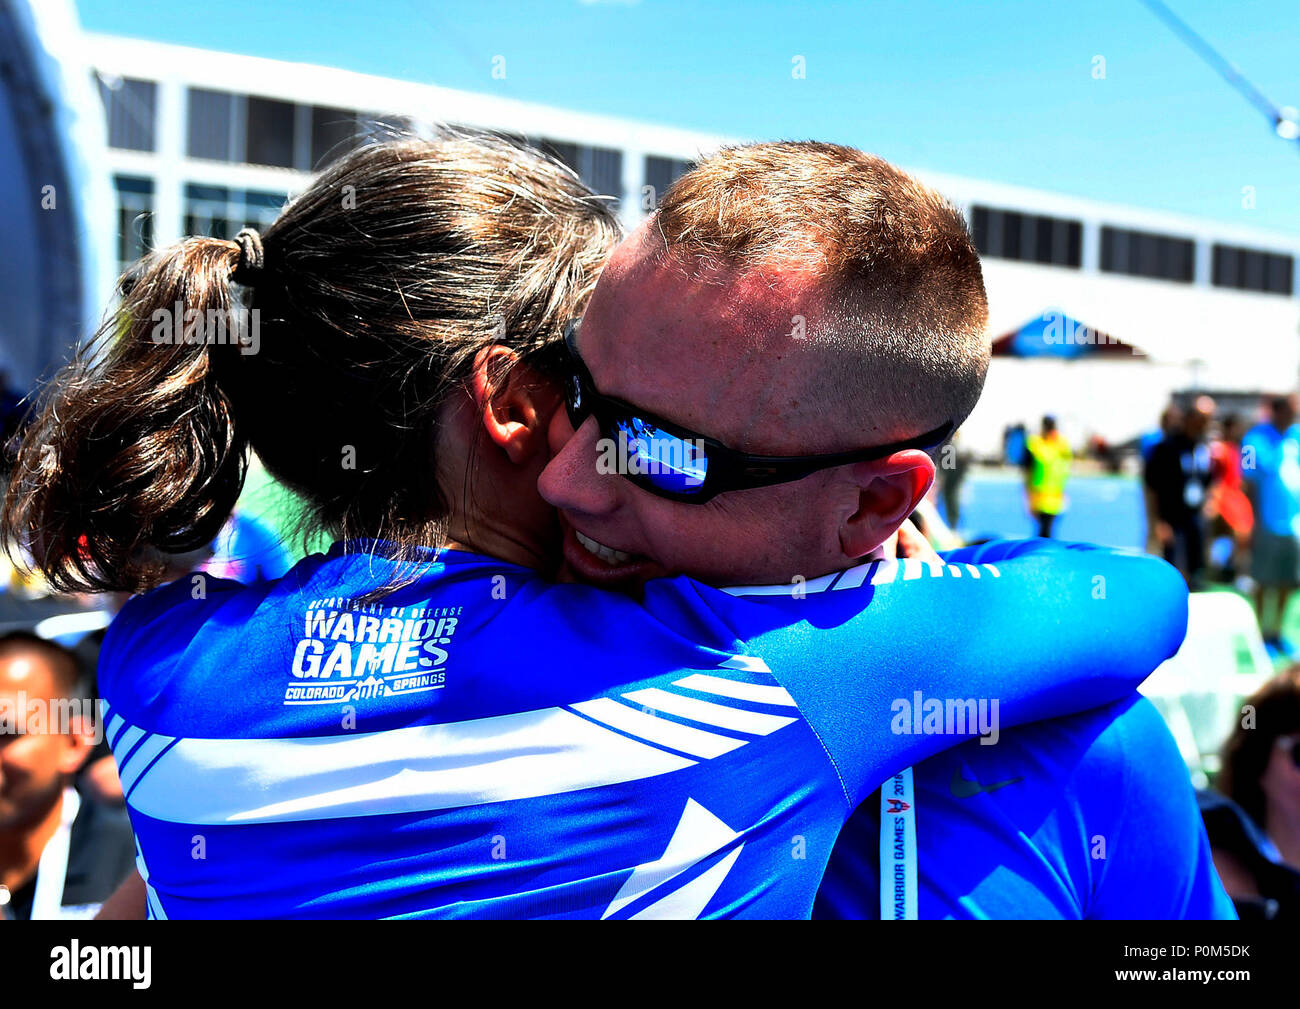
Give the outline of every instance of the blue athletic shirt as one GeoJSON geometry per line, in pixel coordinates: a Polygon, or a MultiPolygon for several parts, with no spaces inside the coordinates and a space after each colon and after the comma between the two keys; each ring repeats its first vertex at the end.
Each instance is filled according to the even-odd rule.
{"type": "MultiPolygon", "coordinates": [[[[1213,865],[1209,844],[1186,768],[1162,718],[1150,702],[1136,694],[1094,710],[1008,730],[994,746],[967,741],[913,768],[918,887],[917,910],[919,918],[1066,919],[1236,919],[1236,914],[1213,865]]],[[[879,918],[879,804],[869,800],[851,818],[837,843],[814,908],[814,919],[879,918]]]]}
{"type": "Polygon", "coordinates": [[[853,811],[888,775],[962,741],[951,733],[895,731],[895,701],[955,698],[997,701],[1000,727],[1076,712],[1124,696],[1180,644],[1186,628],[1186,588],[1175,569],[1153,558],[1031,539],[953,551],[941,561],[878,561],[794,586],[719,590],[680,577],[649,582],[641,601],[585,586],[550,584],[530,570],[468,552],[429,550],[417,563],[388,560],[375,542],[308,557],[279,580],[249,586],[195,575],[131,600],[108,631],[99,663],[108,733],[121,773],[152,917],[808,917],[836,836],[853,811]],[[377,604],[360,599],[396,577],[408,582],[377,604]]]}
{"type": "Polygon", "coordinates": [[[1257,521],[1268,532],[1281,536],[1300,536],[1300,426],[1292,425],[1283,433],[1267,421],[1252,428],[1242,439],[1242,477],[1256,487],[1257,521]]]}

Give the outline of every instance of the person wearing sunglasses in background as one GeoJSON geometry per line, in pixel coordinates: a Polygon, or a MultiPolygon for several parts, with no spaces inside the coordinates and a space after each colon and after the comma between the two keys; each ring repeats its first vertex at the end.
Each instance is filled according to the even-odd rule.
{"type": "MultiPolygon", "coordinates": [[[[961,215],[938,196],[879,158],[846,147],[806,142],[759,144],[724,150],[678,179],[649,220],[618,247],[601,276],[580,326],[569,328],[568,408],[551,421],[552,459],[538,481],[541,492],[560,511],[568,569],[581,581],[627,587],[664,574],[782,584],[845,586],[859,577],[846,572],[912,512],[935,478],[931,452],[963,421],[978,399],[988,359],[982,277],[961,215]],[[608,474],[611,446],[627,445],[628,479],[608,474]]],[[[1153,706],[1134,694],[1108,707],[1003,733],[996,747],[970,741],[917,767],[909,804],[917,841],[882,893],[879,851],[893,849],[889,793],[862,804],[835,849],[817,907],[823,917],[1231,917],[1233,912],[1214,871],[1191,785],[1172,739],[1153,706]],[[919,880],[896,902],[897,871],[910,878],[917,860],[919,880]]],[[[1029,605],[984,612],[977,601],[989,582],[969,583],[969,594],[911,618],[926,639],[922,683],[994,632],[1018,647],[1047,648],[1043,671],[1057,673],[1078,657],[1050,651],[1067,624],[1086,627],[1115,586],[1098,571],[1091,604],[1060,620],[1029,605]]],[[[833,758],[857,724],[842,716],[818,727],[833,758]]],[[[893,621],[875,635],[882,650],[901,627],[893,621]]],[[[824,711],[845,701],[825,684],[824,711]]]]}
{"type": "MultiPolygon", "coordinates": [[[[247,586],[198,574],[143,594],[126,604],[104,641],[100,672],[107,724],[140,850],[136,908],[152,917],[807,917],[837,834],[854,807],[889,775],[968,736],[1119,699],[1177,647],[1186,626],[1185,587],[1156,559],[1021,543],[983,545],[936,562],[870,560],[894,536],[934,475],[925,452],[892,445],[917,433],[869,423],[835,446],[794,422],[759,454],[716,406],[741,394],[725,374],[703,407],[673,419],[709,433],[687,467],[699,474],[700,505],[654,496],[669,488],[635,474],[605,473],[606,492],[679,508],[687,541],[734,522],[748,549],[704,572],[731,592],[680,576],[640,582],[632,595],[545,580],[561,566],[560,527],[536,489],[556,434],[591,403],[635,456],[635,408],[603,403],[564,353],[563,328],[581,309],[616,236],[611,212],[555,161],[497,139],[370,144],[342,158],[286,208],[264,235],[188,240],[141,263],[100,354],[85,356],[56,380],[20,453],[5,520],[57,586],[146,588],[158,576],[150,554],[208,541],[235,504],[248,450],[306,498],[339,543],[276,580],[247,586]],[[240,303],[261,314],[260,346],[158,341],[150,323],[177,302],[203,320],[240,303]],[[932,698],[979,698],[990,721],[914,732],[898,728],[895,702],[922,689],[932,698]],[[765,494],[808,503],[769,544],[752,536],[744,518],[765,494]],[[1007,628],[1028,611],[1060,628],[1052,639],[1018,640],[1007,628]],[[962,649],[932,663],[935,619],[963,635],[962,649]]],[[[941,417],[916,428],[930,443],[974,405],[988,357],[978,259],[958,223],[913,234],[907,222],[933,199],[911,184],[856,178],[861,201],[900,200],[900,227],[877,229],[882,256],[913,249],[918,280],[965,300],[961,326],[943,309],[912,321],[946,341],[965,383],[941,417]]],[[[653,357],[629,363],[628,377],[666,365],[653,357]]],[[[575,560],[572,525],[562,555],[575,560]]]]}
{"type": "Polygon", "coordinates": [[[1219,873],[1242,917],[1295,921],[1300,915],[1300,666],[1294,666],[1269,681],[1243,705],[1241,720],[1223,747],[1217,791],[1201,793],[1201,805],[1219,873]]]}

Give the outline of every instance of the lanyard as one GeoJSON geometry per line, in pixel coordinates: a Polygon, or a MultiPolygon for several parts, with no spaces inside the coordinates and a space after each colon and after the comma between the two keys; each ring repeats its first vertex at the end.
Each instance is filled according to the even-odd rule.
{"type": "Polygon", "coordinates": [[[31,909],[31,920],[59,920],[70,850],[71,828],[80,808],[80,795],[73,789],[69,788],[64,790],[61,820],[59,826],[44,849],[38,864],[35,889],[31,909]]]}
{"type": "Polygon", "coordinates": [[[912,768],[906,768],[885,782],[881,788],[880,864],[880,920],[917,920],[917,855],[914,790],[912,768]]]}

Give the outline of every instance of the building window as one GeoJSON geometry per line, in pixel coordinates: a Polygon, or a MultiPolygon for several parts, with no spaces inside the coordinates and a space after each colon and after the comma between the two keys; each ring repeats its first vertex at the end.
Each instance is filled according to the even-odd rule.
{"type": "Polygon", "coordinates": [[[357,114],[354,110],[318,106],[311,109],[311,169],[320,170],[356,146],[358,133],[357,114]]]}
{"type": "Polygon", "coordinates": [[[644,171],[644,184],[650,187],[651,192],[647,194],[656,206],[674,181],[693,167],[693,162],[651,155],[645,158],[644,171]]]}
{"type": "Polygon", "coordinates": [[[981,255],[1075,268],[1081,267],[1082,223],[1077,221],[976,205],[972,210],[972,228],[975,245],[981,255]]]}
{"type": "Polygon", "coordinates": [[[237,124],[237,96],[230,93],[190,88],[188,93],[187,152],[190,157],[236,163],[242,159],[242,152],[239,148],[237,124]]]}
{"type": "Polygon", "coordinates": [[[542,138],[536,138],[528,141],[534,146],[570,167],[596,195],[612,197],[616,208],[622,197],[622,151],[542,138]]]}
{"type": "Polygon", "coordinates": [[[155,138],[157,87],[155,82],[137,79],[104,77],[98,77],[101,96],[105,107],[109,145],[114,148],[151,152],[155,150],[155,138]]]}
{"type": "Polygon", "coordinates": [[[367,140],[386,140],[418,135],[417,123],[409,117],[388,115],[365,116],[352,109],[300,105],[268,99],[196,88],[188,91],[187,152],[191,158],[317,171],[367,140]]]}
{"type": "Polygon", "coordinates": [[[185,185],[184,200],[184,232],[186,236],[205,236],[229,240],[239,229],[242,219],[241,207],[231,208],[231,192],[227,187],[189,183],[185,185]]]}
{"type": "Polygon", "coordinates": [[[117,202],[117,253],[120,270],[124,270],[152,249],[153,234],[154,181],[150,178],[116,175],[114,180],[117,202]]]}
{"type": "Polygon", "coordinates": [[[320,170],[364,143],[406,139],[420,135],[416,122],[410,117],[395,115],[367,115],[351,109],[313,106],[310,110],[310,164],[301,167],[314,171],[320,170]]]}
{"type": "Polygon", "coordinates": [[[1214,244],[1213,249],[1212,283],[1217,286],[1288,295],[1293,294],[1294,256],[1219,244],[1214,244]]]}
{"type": "Polygon", "coordinates": [[[538,138],[530,140],[531,144],[550,156],[560,161],[580,175],[579,156],[580,146],[575,143],[538,138]]]}
{"type": "Polygon", "coordinates": [[[621,202],[623,194],[622,177],[622,165],[623,155],[622,150],[583,146],[580,151],[578,173],[583,180],[597,195],[612,197],[615,207],[621,202]]]}
{"type": "Polygon", "coordinates": [[[273,191],[232,189],[222,186],[188,183],[184,191],[184,227],[186,236],[206,236],[230,240],[244,226],[265,230],[275,221],[287,199],[286,193],[273,191]]]}
{"type": "Polygon", "coordinates": [[[1191,283],[1194,277],[1194,240],[1140,231],[1103,226],[1101,233],[1101,267],[1102,271],[1191,283]]]}
{"type": "Polygon", "coordinates": [[[287,194],[280,192],[272,192],[256,190],[248,190],[244,195],[243,219],[245,226],[256,228],[260,231],[269,227],[276,219],[287,200],[287,194]]]}
{"type": "Polygon", "coordinates": [[[245,160],[250,164],[287,168],[294,168],[295,107],[292,103],[250,96],[247,100],[245,160]]]}

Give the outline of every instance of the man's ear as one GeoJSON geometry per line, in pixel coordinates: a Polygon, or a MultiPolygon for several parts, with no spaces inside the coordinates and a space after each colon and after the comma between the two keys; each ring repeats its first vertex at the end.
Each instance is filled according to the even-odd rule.
{"type": "Polygon", "coordinates": [[[840,529],[840,542],[846,556],[854,559],[863,557],[887,540],[906,521],[929,490],[935,478],[934,461],[921,450],[910,449],[895,453],[882,460],[857,464],[852,471],[859,488],[857,509],[842,522],[840,529]]]}
{"type": "Polygon", "coordinates": [[[521,362],[517,353],[502,345],[493,345],[479,351],[475,356],[471,378],[471,388],[476,412],[489,439],[506,453],[513,464],[521,465],[545,445],[546,426],[558,400],[558,393],[534,370],[521,362]]]}

